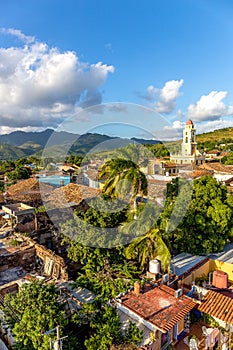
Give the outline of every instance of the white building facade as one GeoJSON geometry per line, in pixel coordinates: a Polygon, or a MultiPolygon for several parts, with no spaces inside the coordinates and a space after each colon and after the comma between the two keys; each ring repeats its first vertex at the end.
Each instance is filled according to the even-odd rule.
{"type": "Polygon", "coordinates": [[[197,148],[196,135],[196,130],[192,121],[192,120],[189,119],[186,123],[185,127],[183,131],[183,139],[181,147],[181,152],[174,154],[170,154],[170,161],[175,163],[178,164],[188,164],[199,165],[205,162],[205,156],[200,153],[197,148]]]}

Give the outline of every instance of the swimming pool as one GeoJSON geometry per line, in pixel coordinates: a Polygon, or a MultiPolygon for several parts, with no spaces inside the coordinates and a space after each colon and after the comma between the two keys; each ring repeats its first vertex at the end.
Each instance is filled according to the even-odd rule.
{"type": "Polygon", "coordinates": [[[40,176],[39,178],[39,182],[44,183],[48,183],[52,185],[57,186],[68,185],[70,182],[70,176],[60,176],[53,175],[49,176],[40,176]]]}

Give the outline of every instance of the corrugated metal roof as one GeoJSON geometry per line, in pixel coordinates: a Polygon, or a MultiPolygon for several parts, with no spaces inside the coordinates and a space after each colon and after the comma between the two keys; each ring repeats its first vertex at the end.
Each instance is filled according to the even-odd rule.
{"type": "Polygon", "coordinates": [[[208,257],[214,260],[222,261],[223,262],[232,264],[233,262],[233,244],[228,244],[224,247],[224,251],[219,253],[217,253],[209,254],[208,257]]]}
{"type": "Polygon", "coordinates": [[[171,271],[178,276],[180,276],[184,274],[194,267],[202,262],[204,263],[206,259],[206,257],[204,256],[193,255],[188,253],[181,253],[174,257],[173,258],[171,261],[171,271]]]}

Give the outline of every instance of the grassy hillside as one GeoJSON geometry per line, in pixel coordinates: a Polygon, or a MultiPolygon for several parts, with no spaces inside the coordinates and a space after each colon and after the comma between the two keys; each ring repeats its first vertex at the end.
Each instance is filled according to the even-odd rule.
{"type": "Polygon", "coordinates": [[[25,157],[25,152],[24,152],[17,147],[6,144],[0,144],[0,160],[14,160],[25,157]]]}
{"type": "Polygon", "coordinates": [[[230,128],[225,128],[213,131],[214,132],[209,132],[201,134],[198,134],[196,138],[197,140],[197,142],[205,142],[207,141],[219,143],[226,143],[233,142],[233,127],[228,127],[230,128]]]}

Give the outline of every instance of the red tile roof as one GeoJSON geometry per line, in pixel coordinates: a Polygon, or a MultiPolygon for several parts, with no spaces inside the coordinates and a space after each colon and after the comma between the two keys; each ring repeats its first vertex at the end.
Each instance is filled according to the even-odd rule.
{"type": "Polygon", "coordinates": [[[198,166],[199,169],[211,170],[215,172],[232,173],[233,171],[233,166],[231,165],[224,165],[220,163],[203,163],[203,164],[198,166]]]}
{"type": "Polygon", "coordinates": [[[126,307],[147,321],[152,323],[154,325],[161,331],[165,333],[170,329],[190,311],[197,304],[192,299],[184,295],[179,298],[175,297],[175,290],[165,285],[161,285],[163,286],[156,287],[144,293],[137,295],[132,291],[127,294],[121,298],[122,305],[126,307]]]}
{"type": "Polygon", "coordinates": [[[233,299],[222,294],[211,290],[202,298],[201,303],[198,307],[198,310],[205,313],[217,318],[227,323],[228,324],[233,324],[233,299]]]}

